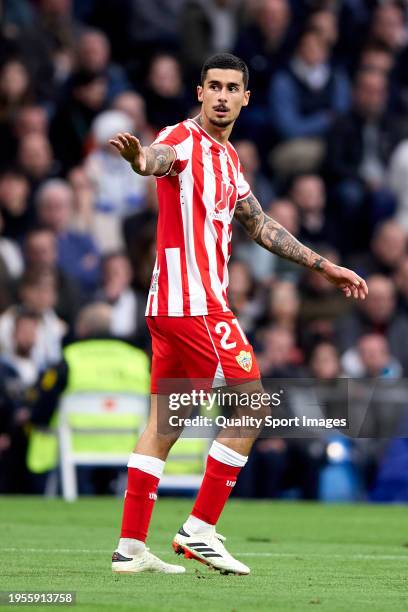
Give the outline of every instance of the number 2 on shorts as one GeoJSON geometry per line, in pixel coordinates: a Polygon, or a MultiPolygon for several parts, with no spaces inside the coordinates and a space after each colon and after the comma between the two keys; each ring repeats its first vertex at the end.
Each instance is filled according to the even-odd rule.
{"type": "MultiPolygon", "coordinates": [[[[223,334],[220,342],[221,346],[224,350],[229,350],[235,348],[237,344],[235,341],[227,342],[231,334],[231,328],[229,324],[225,321],[221,321],[216,324],[214,329],[218,335],[223,334]]],[[[245,345],[249,344],[246,337],[236,318],[231,321],[236,327],[239,332],[242,339],[245,345]]]]}

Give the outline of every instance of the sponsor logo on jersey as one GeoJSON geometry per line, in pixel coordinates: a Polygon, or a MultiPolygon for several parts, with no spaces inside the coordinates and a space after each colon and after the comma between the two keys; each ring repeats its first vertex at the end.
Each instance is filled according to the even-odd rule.
{"type": "Polygon", "coordinates": [[[226,486],[229,487],[233,488],[235,486],[236,482],[236,481],[227,480],[226,482],[226,486]]]}
{"type": "Polygon", "coordinates": [[[157,499],[157,494],[153,492],[149,492],[149,499],[152,500],[156,501],[157,499]]]}
{"type": "Polygon", "coordinates": [[[239,354],[235,357],[238,363],[246,372],[250,372],[252,367],[252,357],[251,353],[247,351],[241,350],[239,354]]]}
{"type": "Polygon", "coordinates": [[[214,210],[211,214],[212,218],[221,221],[225,220],[229,221],[230,214],[229,213],[231,205],[231,199],[234,192],[234,188],[232,184],[223,182],[221,185],[221,195],[220,199],[216,202],[214,210]]]}

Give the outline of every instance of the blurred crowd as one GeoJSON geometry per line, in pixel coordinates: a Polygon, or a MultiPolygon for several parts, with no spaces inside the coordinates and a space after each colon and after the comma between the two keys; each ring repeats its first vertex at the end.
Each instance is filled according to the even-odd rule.
{"type": "Polygon", "coordinates": [[[109,304],[112,310],[111,334],[149,350],[149,340],[144,321],[144,306],[154,260],[157,205],[154,180],[137,176],[106,141],[118,131],[130,131],[148,145],[160,129],[197,113],[195,90],[203,60],[214,52],[231,51],[245,60],[250,69],[251,100],[234,129],[232,138],[253,191],[266,211],[301,240],[333,261],[350,266],[367,280],[370,294],[365,302],[352,303],[314,272],[307,272],[260,249],[236,225],[230,272],[229,300],[257,353],[263,377],[318,377],[403,378],[408,372],[408,9],[405,2],[365,0],[56,0],[3,0],[0,7],[0,464],[16,438],[18,446],[30,414],[30,395],[42,370],[61,359],[62,344],[72,337],[79,310],[93,301],[109,304]]]}

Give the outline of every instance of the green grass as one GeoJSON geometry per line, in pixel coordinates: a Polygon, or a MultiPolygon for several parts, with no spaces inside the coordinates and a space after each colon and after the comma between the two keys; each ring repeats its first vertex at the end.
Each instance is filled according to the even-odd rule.
{"type": "MultiPolygon", "coordinates": [[[[115,576],[110,573],[110,555],[116,542],[121,514],[121,499],[84,499],[71,505],[59,500],[2,497],[0,501],[0,591],[32,590],[77,591],[77,609],[85,610],[189,611],[199,609],[209,612],[228,611],[245,612],[296,610],[343,611],[397,611],[408,610],[408,536],[407,509],[399,506],[329,506],[295,503],[230,501],[219,525],[219,531],[227,536],[229,550],[252,568],[252,574],[246,577],[222,576],[193,561],[182,560],[188,572],[181,576],[152,575],[115,576]]],[[[177,561],[170,548],[171,538],[191,507],[191,501],[162,499],[155,509],[149,542],[152,550],[168,561],[177,561]]],[[[54,606],[36,606],[30,609],[58,609],[54,606]]]]}

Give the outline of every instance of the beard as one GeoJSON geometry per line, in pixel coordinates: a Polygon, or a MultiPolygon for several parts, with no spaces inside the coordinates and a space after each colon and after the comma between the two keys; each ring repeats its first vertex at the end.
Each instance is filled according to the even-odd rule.
{"type": "Polygon", "coordinates": [[[234,123],[235,119],[216,119],[208,118],[209,122],[213,125],[217,127],[223,128],[227,127],[233,123],[234,123]]]}

